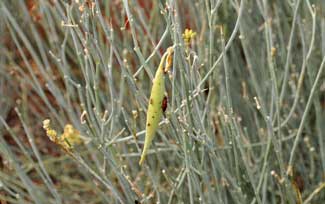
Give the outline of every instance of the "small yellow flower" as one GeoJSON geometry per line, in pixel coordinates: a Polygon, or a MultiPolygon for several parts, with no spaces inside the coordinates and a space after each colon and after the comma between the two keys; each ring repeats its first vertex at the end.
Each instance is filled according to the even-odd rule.
{"type": "Polygon", "coordinates": [[[65,126],[63,134],[59,137],[56,131],[50,127],[50,121],[51,120],[47,119],[43,121],[43,129],[46,130],[46,133],[50,140],[52,141],[63,148],[66,151],[70,151],[75,145],[80,144],[84,141],[82,139],[80,133],[77,129],[76,129],[70,124],[68,124],[65,126]]]}
{"type": "Polygon", "coordinates": [[[80,132],[76,129],[70,124],[67,124],[64,129],[64,133],[61,136],[61,137],[63,140],[67,140],[69,144],[73,146],[76,145],[80,144],[84,141],[81,139],[80,132]]]}
{"type": "Polygon", "coordinates": [[[184,41],[186,46],[190,46],[189,45],[192,39],[196,36],[196,32],[195,32],[191,29],[185,29],[185,30],[182,36],[183,36],[184,41]]]}

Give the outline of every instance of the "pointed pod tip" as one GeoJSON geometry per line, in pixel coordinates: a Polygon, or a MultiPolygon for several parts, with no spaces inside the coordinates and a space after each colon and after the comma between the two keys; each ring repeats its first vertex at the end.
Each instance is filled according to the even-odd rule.
{"type": "Polygon", "coordinates": [[[139,162],[139,165],[142,166],[144,160],[144,156],[143,158],[142,156],[139,162]]]}

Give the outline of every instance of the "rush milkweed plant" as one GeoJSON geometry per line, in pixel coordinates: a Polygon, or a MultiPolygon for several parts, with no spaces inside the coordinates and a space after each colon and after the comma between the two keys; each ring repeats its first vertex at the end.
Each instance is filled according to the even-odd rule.
{"type": "Polygon", "coordinates": [[[21,1],[0,1],[0,200],[6,203],[85,203],[89,204],[106,203],[248,203],[253,204],[272,203],[321,203],[324,199],[325,151],[324,134],[325,108],[324,104],[325,24],[324,14],[325,6],[323,0],[259,1],[237,0],[224,1],[220,0],[193,1],[177,0],[155,1],[133,0],[111,0],[105,1],[91,0],[21,1]]]}

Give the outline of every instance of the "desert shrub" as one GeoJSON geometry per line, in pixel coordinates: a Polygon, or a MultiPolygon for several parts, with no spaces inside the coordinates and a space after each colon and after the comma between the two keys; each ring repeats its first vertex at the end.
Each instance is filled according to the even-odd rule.
{"type": "Polygon", "coordinates": [[[321,203],[325,198],[325,143],[324,139],[325,101],[324,65],[325,61],[325,2],[321,0],[261,1],[239,0],[174,1],[112,0],[108,1],[86,0],[11,1],[5,0],[0,2],[0,27],[1,31],[0,56],[0,169],[0,199],[5,203],[234,203],[321,203]],[[174,47],[173,66],[165,76],[167,107],[143,165],[138,165],[143,146],[146,126],[146,115],[153,78],[163,54],[170,45],[174,47]]]}

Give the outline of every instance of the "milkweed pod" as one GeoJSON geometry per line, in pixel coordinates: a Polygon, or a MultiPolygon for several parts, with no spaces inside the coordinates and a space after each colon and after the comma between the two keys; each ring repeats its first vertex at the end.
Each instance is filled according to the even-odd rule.
{"type": "Polygon", "coordinates": [[[158,128],[159,123],[163,114],[162,105],[164,101],[165,95],[165,83],[164,78],[165,70],[163,66],[165,61],[166,57],[169,62],[166,61],[166,66],[171,66],[172,57],[173,49],[174,48],[170,47],[163,56],[161,60],[160,64],[156,72],[151,91],[148,107],[147,113],[146,128],[146,132],[144,146],[142,154],[139,163],[141,165],[145,159],[145,157],[154,137],[156,132],[158,128]]]}

